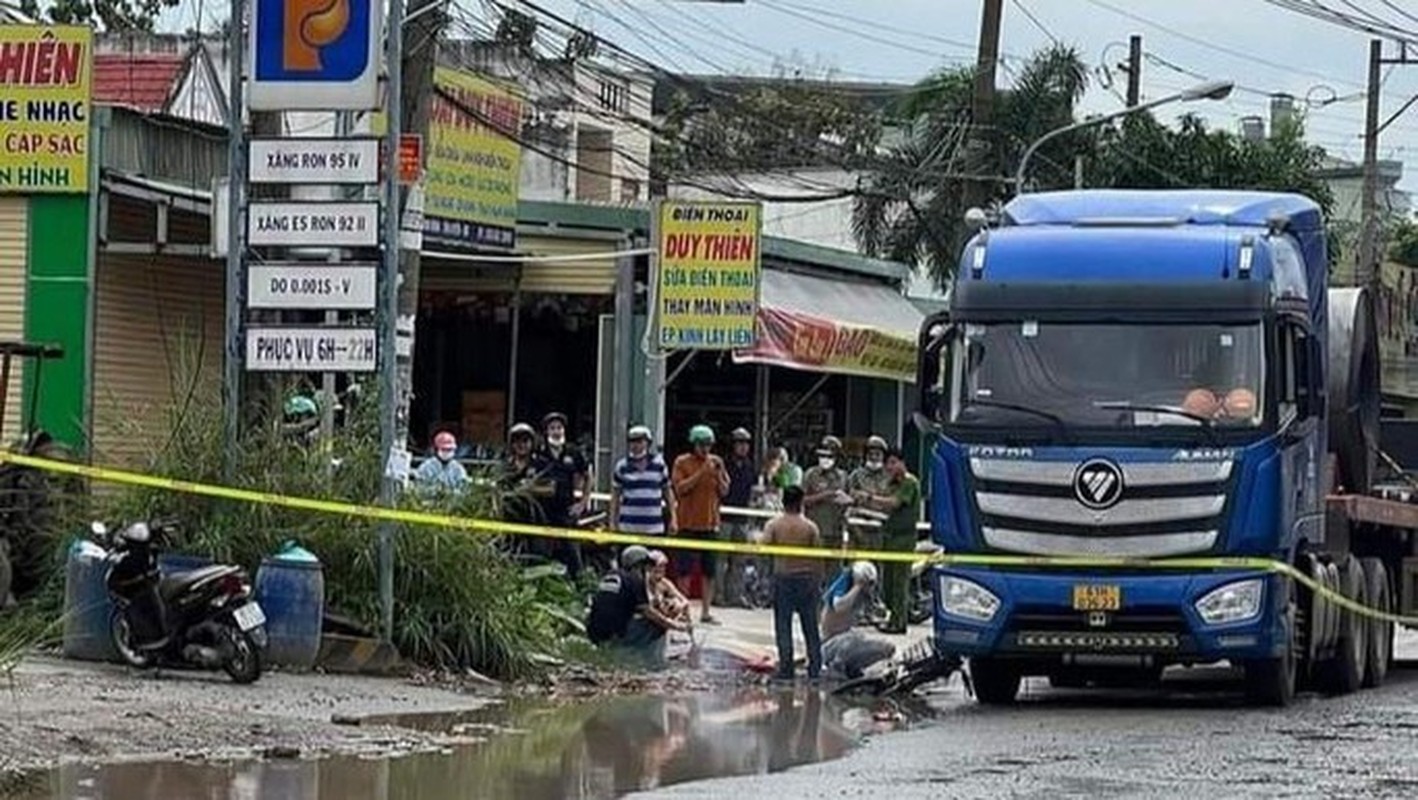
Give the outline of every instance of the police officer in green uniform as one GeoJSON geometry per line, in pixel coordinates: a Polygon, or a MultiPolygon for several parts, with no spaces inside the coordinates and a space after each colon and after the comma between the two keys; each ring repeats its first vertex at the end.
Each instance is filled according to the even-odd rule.
{"type": "MultiPolygon", "coordinates": [[[[883,550],[912,553],[916,542],[916,525],[919,519],[922,492],[919,480],[908,471],[903,454],[898,448],[887,449],[883,467],[888,479],[883,491],[869,493],[864,504],[888,516],[882,525],[883,550]]],[[[897,634],[906,633],[908,618],[910,564],[906,562],[892,562],[885,565],[883,580],[883,591],[891,616],[883,632],[897,634]]]]}

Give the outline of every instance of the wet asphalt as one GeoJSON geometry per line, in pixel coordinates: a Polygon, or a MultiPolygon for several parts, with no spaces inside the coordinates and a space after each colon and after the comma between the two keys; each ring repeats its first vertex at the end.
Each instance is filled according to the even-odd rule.
{"type": "Polygon", "coordinates": [[[954,685],[929,697],[936,714],[904,731],[873,737],[842,758],[770,774],[693,782],[633,796],[687,798],[883,797],[887,798],[1104,797],[1418,797],[1418,663],[1408,661],[1391,672],[1385,687],[1338,698],[1305,693],[1287,710],[1245,708],[1226,670],[1194,670],[1168,679],[1161,690],[1053,690],[1045,680],[1031,680],[1018,706],[998,709],[976,705],[954,685]]]}

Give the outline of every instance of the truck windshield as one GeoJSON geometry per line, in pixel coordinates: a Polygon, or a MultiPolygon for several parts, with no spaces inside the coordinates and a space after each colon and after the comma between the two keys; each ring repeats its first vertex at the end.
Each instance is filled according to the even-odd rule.
{"type": "Polygon", "coordinates": [[[1029,321],[963,325],[951,359],[950,382],[954,387],[949,420],[958,425],[1004,426],[1137,427],[1214,425],[1223,427],[1258,426],[1263,414],[1264,345],[1261,324],[1057,323],[1029,321]]]}

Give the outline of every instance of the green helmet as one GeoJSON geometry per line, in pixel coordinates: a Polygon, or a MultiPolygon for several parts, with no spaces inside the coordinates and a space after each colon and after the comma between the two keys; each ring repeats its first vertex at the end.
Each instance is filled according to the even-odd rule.
{"type": "Polygon", "coordinates": [[[690,430],[689,435],[689,440],[693,445],[704,444],[713,444],[715,441],[715,436],[712,430],[708,425],[694,425],[690,430]]]}
{"type": "Polygon", "coordinates": [[[284,413],[289,416],[297,416],[314,415],[319,413],[318,404],[311,398],[304,395],[294,395],[286,401],[284,408],[284,413]]]}

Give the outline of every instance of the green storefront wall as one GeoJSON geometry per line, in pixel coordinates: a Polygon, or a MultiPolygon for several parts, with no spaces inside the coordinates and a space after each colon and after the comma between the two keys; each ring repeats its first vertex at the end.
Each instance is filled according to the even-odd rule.
{"type": "Polygon", "coordinates": [[[78,453],[86,451],[86,399],[88,395],[90,302],[90,197],[86,195],[35,195],[29,199],[28,268],[25,326],[26,341],[62,346],[64,358],[45,363],[41,370],[29,365],[24,372],[25,422],[27,429],[41,428],[78,453]],[[40,392],[38,404],[32,403],[36,389],[40,392]],[[29,419],[30,408],[36,409],[36,419],[29,419]]]}

